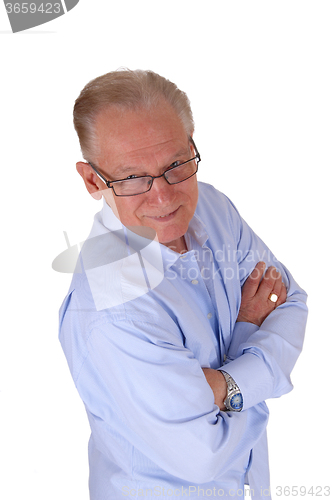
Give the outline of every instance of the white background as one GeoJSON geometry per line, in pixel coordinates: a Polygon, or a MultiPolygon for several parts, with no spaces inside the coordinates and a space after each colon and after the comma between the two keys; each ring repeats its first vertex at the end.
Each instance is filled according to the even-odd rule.
{"type": "Polygon", "coordinates": [[[198,179],[213,184],[231,198],[245,219],[270,247],[308,293],[310,310],[304,350],[293,372],[294,391],[280,399],[270,401],[269,446],[273,497],[278,498],[277,486],[303,486],[307,488],[331,485],[331,471],[329,465],[331,392],[330,359],[331,315],[330,266],[332,69],[332,5],[330,1],[274,1],[170,0],[166,2],[142,0],[138,1],[81,0],[70,13],[47,24],[22,33],[12,34],[4,7],[0,4],[1,98],[1,170],[2,260],[1,439],[2,479],[0,493],[4,500],[32,498],[36,500],[88,500],[87,444],[89,431],[84,409],[73,383],[57,338],[58,310],[68,288],[72,276],[57,273],[51,269],[51,262],[66,246],[63,230],[72,244],[84,240],[100,204],[88,196],[74,163],[82,158],[72,124],[72,106],[81,89],[90,79],[120,67],[151,69],[174,81],[191,99],[196,125],[195,140],[202,157],[198,179]]]}

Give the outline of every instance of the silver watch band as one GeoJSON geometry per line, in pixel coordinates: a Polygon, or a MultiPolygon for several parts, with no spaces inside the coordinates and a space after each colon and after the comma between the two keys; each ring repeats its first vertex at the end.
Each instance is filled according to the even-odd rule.
{"type": "Polygon", "coordinates": [[[241,407],[232,407],[230,403],[233,396],[238,395],[240,395],[242,400],[242,395],[239,387],[234,380],[228,373],[223,370],[220,370],[224,376],[227,384],[227,396],[224,402],[224,404],[227,410],[232,411],[241,411],[242,407],[242,405],[239,406],[241,407]]]}

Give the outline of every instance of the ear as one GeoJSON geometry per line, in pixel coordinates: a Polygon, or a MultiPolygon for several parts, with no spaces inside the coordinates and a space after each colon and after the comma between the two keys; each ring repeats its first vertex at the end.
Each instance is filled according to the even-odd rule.
{"type": "Polygon", "coordinates": [[[102,198],[102,192],[105,188],[102,182],[95,173],[89,164],[84,162],[78,162],[76,165],[76,169],[83,179],[83,180],[88,191],[94,199],[99,200],[102,198]]]}

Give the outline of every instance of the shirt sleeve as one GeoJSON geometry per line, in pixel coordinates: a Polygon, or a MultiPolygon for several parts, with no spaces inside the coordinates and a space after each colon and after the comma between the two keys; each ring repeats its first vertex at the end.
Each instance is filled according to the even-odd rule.
{"type": "Polygon", "coordinates": [[[236,381],[242,392],[244,404],[243,409],[247,409],[269,398],[279,397],[292,390],[290,375],[300,353],[303,345],[307,313],[306,301],[307,295],[298,285],[288,270],[279,262],[268,248],[239,215],[231,203],[230,216],[235,236],[238,241],[238,271],[242,286],[257,262],[261,260],[265,262],[267,267],[272,266],[276,267],[281,274],[287,289],[287,301],[275,309],[265,320],[260,327],[249,323],[236,323],[234,328],[226,362],[223,368],[236,381]]]}
{"type": "Polygon", "coordinates": [[[125,320],[111,322],[106,318],[104,322],[93,327],[89,336],[87,354],[75,380],[77,388],[89,414],[96,433],[102,431],[100,438],[105,453],[111,454],[115,435],[120,436],[165,471],[183,480],[198,483],[205,483],[219,478],[228,470],[248,462],[250,451],[264,433],[268,417],[266,405],[262,404],[240,414],[221,412],[214,402],[214,397],[198,361],[190,350],[184,347],[179,332],[166,313],[163,318],[155,318],[151,313],[149,321],[125,320]]]}

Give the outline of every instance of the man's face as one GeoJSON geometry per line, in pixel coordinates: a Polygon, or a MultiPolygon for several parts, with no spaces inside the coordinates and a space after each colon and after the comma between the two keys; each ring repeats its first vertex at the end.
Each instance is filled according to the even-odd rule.
{"type": "MultiPolygon", "coordinates": [[[[98,117],[96,127],[99,150],[99,154],[96,160],[96,166],[107,179],[112,180],[123,179],[133,175],[139,176],[146,175],[159,176],[176,161],[183,162],[194,156],[194,151],[183,125],[174,110],[167,104],[162,103],[150,111],[145,110],[135,111],[122,111],[113,108],[103,111],[98,117]]],[[[112,189],[105,189],[105,185],[98,179],[100,187],[107,202],[114,210],[116,214],[125,226],[147,226],[153,228],[157,233],[159,242],[180,251],[185,249],[183,237],[194,214],[198,198],[198,191],[196,175],[178,184],[169,185],[163,177],[154,180],[152,189],[146,193],[128,197],[119,197],[115,196],[112,189]]]]}

